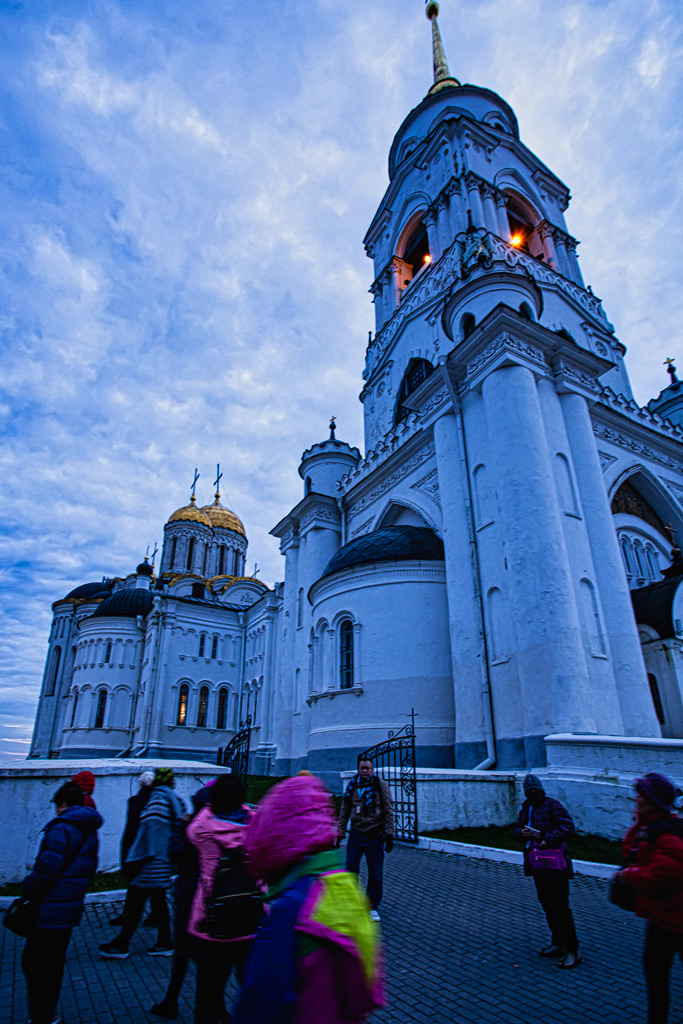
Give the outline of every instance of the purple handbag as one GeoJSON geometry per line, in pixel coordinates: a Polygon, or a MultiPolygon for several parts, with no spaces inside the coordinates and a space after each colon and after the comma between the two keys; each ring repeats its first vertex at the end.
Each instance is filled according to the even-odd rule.
{"type": "Polygon", "coordinates": [[[543,872],[547,871],[558,872],[567,872],[568,866],[564,851],[560,848],[552,848],[540,849],[537,843],[533,842],[528,852],[529,862],[531,868],[533,872],[543,872]]]}

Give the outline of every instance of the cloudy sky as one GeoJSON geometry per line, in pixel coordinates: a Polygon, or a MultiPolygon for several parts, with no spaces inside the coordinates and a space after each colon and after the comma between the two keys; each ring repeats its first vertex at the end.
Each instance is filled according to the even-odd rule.
{"type": "MultiPolygon", "coordinates": [[[[394,132],[431,83],[431,42],[422,0],[163,0],[0,0],[0,397],[2,497],[0,524],[0,756],[26,754],[54,601],[78,583],[129,571],[161,533],[170,512],[187,501],[195,464],[201,473],[197,496],[208,503],[217,461],[224,471],[223,500],[243,517],[250,541],[248,566],[270,583],[283,576],[276,542],[267,532],[302,495],[296,470],[302,449],[325,436],[328,416],[336,413],[341,437],[362,447],[361,373],[368,330],[372,328],[371,268],[360,243],[387,184],[386,160],[394,132]]],[[[572,188],[568,227],[580,240],[582,269],[626,345],[635,395],[643,404],[665,385],[664,357],[683,354],[680,281],[683,262],[683,191],[680,187],[683,5],[674,0],[442,0],[441,29],[454,75],[497,91],[516,108],[523,140],[572,188]]]]}

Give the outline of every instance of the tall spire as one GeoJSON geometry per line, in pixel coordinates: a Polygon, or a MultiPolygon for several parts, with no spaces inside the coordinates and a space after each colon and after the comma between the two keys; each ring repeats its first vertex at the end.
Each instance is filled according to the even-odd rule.
{"type": "Polygon", "coordinates": [[[439,6],[436,0],[427,0],[426,15],[431,22],[432,28],[433,50],[434,83],[429,90],[428,95],[446,87],[460,86],[460,82],[451,75],[442,41],[438,23],[439,6]]]}

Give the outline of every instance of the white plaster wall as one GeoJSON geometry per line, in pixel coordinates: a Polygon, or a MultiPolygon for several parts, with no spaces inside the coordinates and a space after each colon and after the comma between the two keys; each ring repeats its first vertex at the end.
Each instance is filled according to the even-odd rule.
{"type": "Polygon", "coordinates": [[[0,762],[0,803],[8,810],[0,836],[0,884],[20,881],[31,867],[41,841],[41,832],[46,823],[54,817],[54,807],[50,801],[59,786],[87,767],[97,777],[93,797],[105,822],[99,832],[100,850],[98,871],[110,871],[119,868],[120,841],[125,822],[128,798],[139,790],[139,774],[160,766],[172,768],[176,779],[176,791],[189,809],[191,795],[209,780],[229,770],[199,762],[146,759],[56,760],[35,760],[17,766],[16,762],[0,762]]]}

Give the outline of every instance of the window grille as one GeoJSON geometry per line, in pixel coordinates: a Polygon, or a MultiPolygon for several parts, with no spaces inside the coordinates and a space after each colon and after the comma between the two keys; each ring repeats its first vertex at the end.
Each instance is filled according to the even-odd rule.
{"type": "Polygon", "coordinates": [[[102,689],[99,691],[94,726],[96,728],[103,728],[107,699],[107,694],[106,690],[102,689]]]}
{"type": "Polygon", "coordinates": [[[214,634],[212,641],[211,658],[216,660],[218,649],[218,636],[214,634]]]}
{"type": "Polygon", "coordinates": [[[224,687],[219,692],[217,714],[216,727],[221,730],[226,728],[228,696],[228,690],[224,687]]]}
{"type": "Polygon", "coordinates": [[[349,620],[345,620],[341,623],[339,637],[340,667],[340,689],[352,688],[354,683],[354,661],[353,638],[353,623],[349,620]]]}

